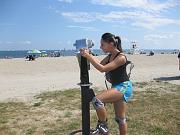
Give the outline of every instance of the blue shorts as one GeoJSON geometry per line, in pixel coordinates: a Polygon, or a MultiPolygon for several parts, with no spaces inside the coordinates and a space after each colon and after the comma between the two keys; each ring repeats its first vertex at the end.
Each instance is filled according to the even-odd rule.
{"type": "Polygon", "coordinates": [[[132,95],[133,88],[132,87],[132,82],[130,81],[126,81],[115,85],[112,85],[112,88],[114,88],[119,91],[123,94],[123,100],[126,102],[128,102],[129,97],[132,95]]]}

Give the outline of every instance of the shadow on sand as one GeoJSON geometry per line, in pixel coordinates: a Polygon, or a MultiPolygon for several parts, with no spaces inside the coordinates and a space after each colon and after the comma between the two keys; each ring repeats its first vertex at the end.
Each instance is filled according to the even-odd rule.
{"type": "Polygon", "coordinates": [[[174,76],[170,77],[164,77],[154,78],[154,80],[165,81],[169,81],[180,80],[180,76],[174,76]]]}

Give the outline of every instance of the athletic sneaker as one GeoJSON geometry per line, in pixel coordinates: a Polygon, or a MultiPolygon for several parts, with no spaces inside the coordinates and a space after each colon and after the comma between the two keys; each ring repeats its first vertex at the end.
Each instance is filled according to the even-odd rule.
{"type": "Polygon", "coordinates": [[[107,122],[102,122],[98,121],[95,131],[91,134],[94,135],[100,135],[98,134],[104,135],[108,135],[108,131],[109,133],[108,129],[107,122]]]}

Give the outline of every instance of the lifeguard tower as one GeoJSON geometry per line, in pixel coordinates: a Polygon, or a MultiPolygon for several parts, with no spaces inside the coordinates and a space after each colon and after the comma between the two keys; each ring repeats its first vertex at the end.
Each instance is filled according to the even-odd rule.
{"type": "Polygon", "coordinates": [[[135,54],[140,54],[140,51],[139,46],[138,46],[136,41],[132,41],[131,44],[132,42],[132,47],[130,49],[130,54],[134,55],[135,54]]]}

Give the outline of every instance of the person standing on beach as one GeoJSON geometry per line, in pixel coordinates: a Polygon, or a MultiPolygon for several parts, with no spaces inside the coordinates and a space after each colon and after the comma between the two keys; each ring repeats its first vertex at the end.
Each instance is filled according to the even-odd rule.
{"type": "Polygon", "coordinates": [[[95,68],[101,72],[105,72],[108,77],[107,79],[112,85],[111,89],[105,90],[93,97],[92,102],[93,105],[97,113],[98,119],[98,121],[96,129],[92,134],[93,135],[97,135],[101,134],[103,135],[107,135],[109,131],[108,129],[107,122],[107,112],[104,103],[113,103],[115,112],[115,121],[118,123],[120,135],[126,135],[127,133],[126,112],[127,104],[128,100],[132,93],[132,82],[130,81],[126,72],[127,59],[125,55],[122,50],[121,44],[121,40],[119,36],[116,36],[110,33],[104,33],[101,38],[101,44],[100,48],[106,53],[110,54],[104,58],[101,62],[96,59],[93,55],[89,53],[89,50],[85,49],[80,49],[80,51],[81,55],[87,58],[95,68]]]}
{"type": "Polygon", "coordinates": [[[180,51],[178,55],[179,63],[179,71],[180,69],[180,51]]]}

